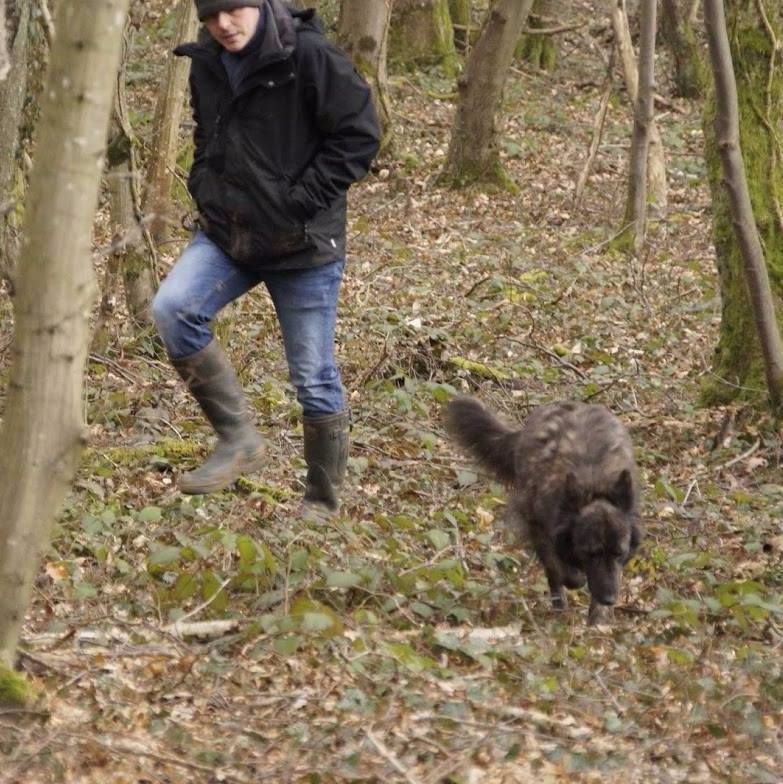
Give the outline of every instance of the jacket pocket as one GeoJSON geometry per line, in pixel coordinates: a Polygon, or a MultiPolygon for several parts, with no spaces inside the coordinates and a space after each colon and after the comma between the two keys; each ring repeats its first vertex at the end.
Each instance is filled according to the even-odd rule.
{"type": "Polygon", "coordinates": [[[228,182],[227,187],[227,205],[232,224],[232,242],[231,255],[239,261],[251,261],[255,259],[289,255],[312,247],[305,223],[298,218],[295,210],[288,197],[289,186],[285,179],[256,171],[244,179],[241,185],[228,182]]]}

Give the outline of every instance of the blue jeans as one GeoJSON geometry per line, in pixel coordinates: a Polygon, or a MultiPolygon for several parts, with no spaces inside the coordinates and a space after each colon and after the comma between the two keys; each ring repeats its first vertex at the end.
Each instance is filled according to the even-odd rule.
{"type": "Polygon", "coordinates": [[[337,413],[345,408],[340,372],[335,363],[334,346],[337,301],[345,263],[344,258],[320,267],[281,271],[255,270],[237,263],[201,232],[197,232],[159,288],[152,305],[154,319],[169,356],[173,359],[185,358],[205,348],[214,338],[209,323],[222,308],[260,283],[265,284],[273,302],[282,334],[290,378],[305,416],[316,417],[337,413]]]}

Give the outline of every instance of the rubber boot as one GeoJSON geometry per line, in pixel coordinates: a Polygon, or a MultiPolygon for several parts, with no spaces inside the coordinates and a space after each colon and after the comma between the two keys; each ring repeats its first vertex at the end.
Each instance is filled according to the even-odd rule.
{"type": "Polygon", "coordinates": [[[175,368],[184,381],[218,436],[214,449],[202,466],[181,476],[178,483],[180,491],[187,494],[206,494],[225,488],[242,475],[259,470],[263,465],[264,441],[253,425],[248,404],[232,365],[215,339],[203,349],[190,357],[171,361],[175,368]]]}
{"type": "Polygon", "coordinates": [[[308,468],[302,513],[306,515],[324,518],[339,508],[339,491],[345,475],[349,445],[350,415],[347,410],[335,414],[315,418],[305,417],[303,421],[304,443],[304,457],[308,468]]]}

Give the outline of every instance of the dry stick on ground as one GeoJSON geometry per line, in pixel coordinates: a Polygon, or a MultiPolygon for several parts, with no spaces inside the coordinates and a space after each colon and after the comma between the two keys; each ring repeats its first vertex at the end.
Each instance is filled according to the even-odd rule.
{"type": "Polygon", "coordinates": [[[385,760],[411,784],[420,784],[419,779],[414,776],[410,771],[408,771],[392,751],[375,736],[370,729],[365,729],[365,734],[372,744],[385,760]]]}

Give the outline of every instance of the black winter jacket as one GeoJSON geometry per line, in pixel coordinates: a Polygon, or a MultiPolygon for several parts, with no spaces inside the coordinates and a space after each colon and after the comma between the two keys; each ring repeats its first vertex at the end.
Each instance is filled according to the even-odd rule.
{"type": "Polygon", "coordinates": [[[260,48],[249,55],[235,92],[219,56],[223,50],[205,31],[197,43],[179,45],[174,53],[191,57],[190,88],[195,125],[195,152],[187,186],[197,205],[202,230],[220,247],[238,262],[277,269],[314,267],[345,256],[346,194],[350,185],[365,175],[378,149],[379,131],[369,88],[345,55],[328,42],[314,11],[292,11],[280,0],[267,0],[260,48]]]}

